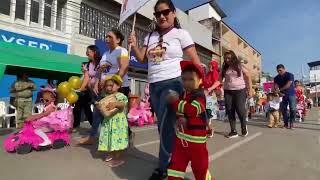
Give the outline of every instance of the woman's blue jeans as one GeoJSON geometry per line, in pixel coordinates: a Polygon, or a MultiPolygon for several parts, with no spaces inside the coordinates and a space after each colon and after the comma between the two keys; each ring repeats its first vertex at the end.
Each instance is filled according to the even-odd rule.
{"type": "MultiPolygon", "coordinates": [[[[90,137],[96,137],[98,134],[98,130],[101,123],[103,119],[103,116],[98,108],[94,105],[93,114],[92,126],[90,132],[90,137]]],[[[93,105],[95,101],[99,101],[100,100],[104,97],[100,96],[98,96],[92,92],[93,103],[93,105]]]]}
{"type": "Polygon", "coordinates": [[[166,96],[167,96],[170,90],[175,91],[182,95],[183,90],[181,77],[173,79],[167,80],[150,84],[150,92],[151,104],[156,114],[157,118],[158,131],[160,135],[159,159],[159,167],[162,171],[166,172],[169,162],[170,155],[166,153],[171,153],[173,149],[175,130],[176,113],[166,100],[166,96]],[[167,113],[164,112],[167,111],[167,113]]]}

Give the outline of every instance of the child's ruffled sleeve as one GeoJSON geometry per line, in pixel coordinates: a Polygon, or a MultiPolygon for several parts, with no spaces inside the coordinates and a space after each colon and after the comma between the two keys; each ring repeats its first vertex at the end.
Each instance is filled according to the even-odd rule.
{"type": "Polygon", "coordinates": [[[128,112],[128,105],[127,107],[128,103],[128,98],[122,93],[117,93],[116,96],[116,100],[119,102],[121,102],[125,104],[125,107],[123,112],[126,113],[128,112]]]}

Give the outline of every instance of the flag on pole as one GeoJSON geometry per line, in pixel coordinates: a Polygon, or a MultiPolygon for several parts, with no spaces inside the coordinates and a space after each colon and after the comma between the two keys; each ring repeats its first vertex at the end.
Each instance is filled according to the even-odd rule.
{"type": "Polygon", "coordinates": [[[120,15],[119,26],[129,17],[135,13],[143,6],[148,2],[151,0],[123,0],[123,3],[121,9],[120,15]]]}

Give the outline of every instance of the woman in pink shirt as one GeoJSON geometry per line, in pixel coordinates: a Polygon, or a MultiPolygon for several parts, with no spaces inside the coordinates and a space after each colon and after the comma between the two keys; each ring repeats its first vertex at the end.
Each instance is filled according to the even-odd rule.
{"type": "Polygon", "coordinates": [[[87,47],[87,49],[86,54],[88,58],[88,62],[83,62],[82,65],[83,79],[81,87],[79,90],[80,92],[78,101],[77,101],[73,110],[74,117],[73,132],[76,132],[80,125],[81,119],[81,114],[83,110],[84,112],[86,117],[90,124],[92,125],[93,121],[93,115],[91,109],[93,90],[93,86],[95,82],[95,77],[98,66],[101,58],[100,53],[98,47],[94,45],[91,45],[87,47]]]}
{"type": "Polygon", "coordinates": [[[232,138],[239,137],[236,128],[236,118],[235,113],[237,112],[239,118],[241,123],[242,136],[247,136],[248,132],[246,122],[246,99],[248,94],[250,98],[253,95],[251,76],[249,72],[238,59],[236,55],[233,51],[229,50],[224,55],[224,63],[222,68],[221,79],[220,83],[224,78],[224,88],[225,96],[226,110],[230,124],[231,130],[227,137],[232,138]]]}

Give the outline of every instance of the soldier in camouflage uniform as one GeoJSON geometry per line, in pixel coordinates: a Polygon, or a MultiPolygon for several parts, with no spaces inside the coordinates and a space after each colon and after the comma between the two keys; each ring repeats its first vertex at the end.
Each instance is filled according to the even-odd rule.
{"type": "Polygon", "coordinates": [[[25,73],[19,73],[17,77],[17,81],[15,81],[11,88],[11,93],[15,93],[16,95],[17,114],[17,118],[18,128],[22,128],[24,122],[27,117],[31,115],[32,111],[32,102],[33,90],[34,92],[36,90],[36,86],[34,82],[28,79],[28,75],[25,73]]]}

